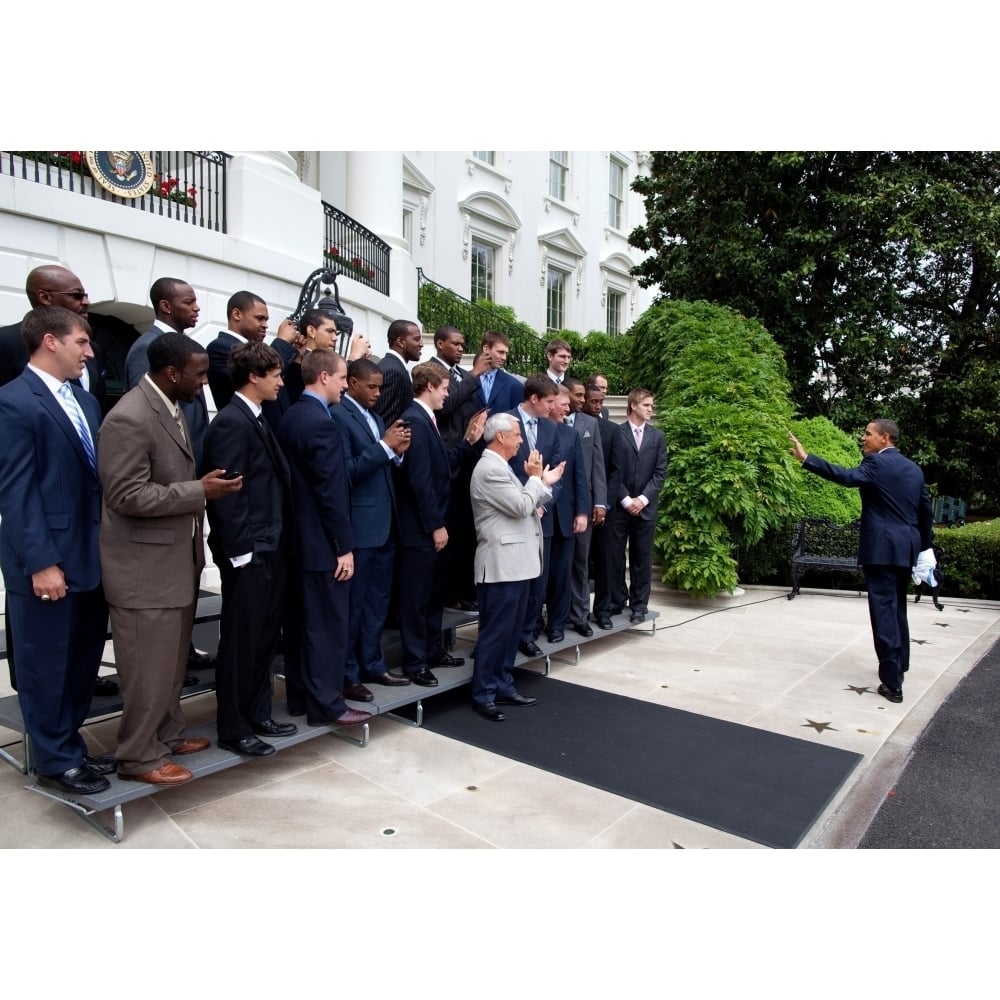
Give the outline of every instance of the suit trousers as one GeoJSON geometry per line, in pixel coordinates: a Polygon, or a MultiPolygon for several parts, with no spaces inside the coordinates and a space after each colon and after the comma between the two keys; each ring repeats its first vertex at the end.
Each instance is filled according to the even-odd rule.
{"type": "Polygon", "coordinates": [[[292,578],[298,578],[298,588],[287,604],[284,637],[286,692],[289,711],[297,713],[305,712],[309,724],[316,725],[333,722],[349,709],[343,698],[344,673],[350,601],[350,582],[336,580],[332,571],[297,571],[290,566],[292,578]]]}
{"type": "Polygon", "coordinates": [[[906,601],[910,572],[910,568],[884,565],[865,565],[863,569],[867,585],[869,609],[875,649],[878,657],[880,682],[896,692],[902,689],[903,677],[909,666],[910,645],[906,601]]]}
{"type": "Polygon", "coordinates": [[[222,605],[220,637],[216,667],[217,727],[219,740],[236,741],[252,735],[254,725],[271,719],[272,709],[271,667],[283,618],[286,573],[284,554],[276,551],[255,552],[250,563],[235,569],[228,558],[218,558],[222,589],[222,605]]]}
{"type": "Polygon", "coordinates": [[[90,708],[94,685],[104,651],[107,629],[107,608],[102,588],[81,593],[69,593],[59,601],[43,602],[38,597],[6,592],[11,630],[17,643],[20,665],[18,672],[18,696],[26,731],[31,740],[35,773],[43,775],[60,774],[82,763],[87,747],[79,731],[90,708]]]}
{"type": "Polygon", "coordinates": [[[185,719],[179,703],[187,661],[196,601],[184,607],[159,609],[136,609],[110,606],[112,635],[124,707],[119,726],[117,756],[119,774],[138,775],[157,768],[168,761],[173,748],[183,740],[185,719]]]}
{"type": "Polygon", "coordinates": [[[570,614],[573,584],[572,573],[578,535],[564,536],[557,532],[551,540],[551,550],[547,575],[546,605],[547,609],[547,631],[565,630],[570,614]]]}
{"type": "Polygon", "coordinates": [[[589,563],[594,527],[592,520],[588,520],[587,530],[574,536],[574,548],[571,571],[571,595],[568,619],[573,624],[584,623],[588,621],[590,609],[590,582],[589,563]]]}
{"type": "Polygon", "coordinates": [[[405,673],[414,674],[432,665],[442,654],[441,639],[443,604],[440,594],[441,574],[439,555],[433,548],[419,548],[400,546],[397,552],[398,584],[398,608],[400,632],[403,649],[402,668],[405,673]]]}
{"type": "MultiPolygon", "coordinates": [[[[533,642],[543,627],[544,623],[542,611],[545,600],[552,546],[552,537],[543,537],[543,556],[542,569],[540,575],[529,581],[530,587],[521,632],[521,641],[526,643],[533,642]]],[[[545,516],[552,516],[550,511],[545,516]]]]}
{"type": "Polygon", "coordinates": [[[350,608],[344,680],[345,685],[355,684],[387,671],[388,665],[382,652],[381,639],[390,603],[396,547],[391,536],[381,547],[354,548],[354,573],[350,585],[350,608]]]}
{"type": "Polygon", "coordinates": [[[477,584],[477,601],[479,608],[479,629],[475,651],[471,693],[473,701],[479,704],[494,702],[497,697],[510,696],[516,692],[512,673],[532,580],[510,582],[484,583],[477,584]]]}
{"type": "Polygon", "coordinates": [[[645,518],[628,514],[619,505],[609,510],[605,525],[606,562],[610,587],[614,587],[614,580],[624,580],[626,544],[628,548],[629,582],[628,593],[628,602],[633,611],[647,612],[651,589],[652,555],[656,516],[645,518]]]}

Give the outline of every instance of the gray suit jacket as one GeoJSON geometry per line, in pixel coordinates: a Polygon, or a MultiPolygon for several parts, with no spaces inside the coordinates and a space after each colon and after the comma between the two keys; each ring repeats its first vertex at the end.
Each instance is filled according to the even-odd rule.
{"type": "Polygon", "coordinates": [[[195,600],[197,583],[204,564],[202,521],[205,510],[204,489],[197,475],[188,431],[184,439],[172,415],[152,387],[143,379],[118,402],[99,428],[98,469],[104,492],[100,544],[104,588],[109,604],[126,608],[184,608],[195,600]]]}
{"type": "Polygon", "coordinates": [[[597,418],[579,411],[574,418],[574,427],[581,440],[586,477],[589,484],[593,507],[607,507],[607,475],[600,431],[597,418]]]}
{"type": "Polygon", "coordinates": [[[475,582],[480,583],[510,582],[533,579],[541,574],[543,543],[541,528],[536,509],[552,496],[540,479],[531,478],[522,486],[502,457],[490,449],[486,449],[473,470],[470,492],[477,537],[475,560],[475,582]]]}

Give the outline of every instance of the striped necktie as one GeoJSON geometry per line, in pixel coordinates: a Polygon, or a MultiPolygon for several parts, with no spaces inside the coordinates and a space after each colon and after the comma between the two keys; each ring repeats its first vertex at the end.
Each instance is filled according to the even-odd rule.
{"type": "Polygon", "coordinates": [[[96,454],[90,430],[83,413],[73,393],[71,385],[65,381],[60,387],[58,391],[64,402],[64,410],[71,419],[86,454],[90,466],[93,471],[97,473],[96,454]]]}

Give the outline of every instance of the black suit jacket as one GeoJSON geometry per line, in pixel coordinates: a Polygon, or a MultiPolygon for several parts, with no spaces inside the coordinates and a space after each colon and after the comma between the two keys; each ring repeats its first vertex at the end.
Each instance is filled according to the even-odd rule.
{"type": "Polygon", "coordinates": [[[373,408],[387,428],[396,421],[413,401],[413,393],[412,380],[408,371],[400,359],[395,354],[389,353],[377,364],[383,376],[381,392],[378,400],[373,408]]]}
{"type": "Polygon", "coordinates": [[[268,424],[258,421],[244,401],[235,395],[213,420],[207,432],[201,475],[217,467],[243,473],[243,486],[239,491],[207,503],[207,514],[211,530],[208,543],[216,562],[259,551],[276,551],[282,548],[282,533],[291,487],[289,467],[268,424]]]}
{"type": "Polygon", "coordinates": [[[222,331],[207,347],[210,363],[208,381],[216,409],[219,413],[229,403],[234,391],[228,367],[228,359],[232,350],[242,342],[227,331],[222,331]]]}
{"type": "Polygon", "coordinates": [[[277,438],[289,464],[294,512],[292,520],[295,553],[298,567],[305,571],[334,572],[339,557],[354,550],[354,538],[350,520],[350,492],[341,432],[323,401],[311,394],[303,394],[286,412],[279,423],[277,438]]]}
{"type": "Polygon", "coordinates": [[[450,382],[449,394],[441,410],[436,413],[438,428],[447,446],[452,447],[459,443],[469,422],[475,414],[485,406],[480,389],[479,378],[457,366],[453,369],[439,359],[435,360],[447,371],[450,382]]]}
{"type": "MultiPolygon", "coordinates": [[[[556,426],[553,421],[546,418],[538,418],[536,446],[542,457],[544,466],[555,467],[564,457],[560,451],[556,426]]],[[[509,463],[515,475],[522,484],[526,483],[528,478],[524,466],[530,452],[527,430],[521,418],[519,410],[515,409],[508,412],[520,423],[522,441],[519,449],[509,463]]],[[[561,481],[551,487],[552,497],[543,506],[547,512],[541,520],[543,537],[551,537],[554,529],[554,520],[552,516],[552,509],[561,492],[562,485],[561,481]]]]}
{"type": "Polygon", "coordinates": [[[609,506],[618,507],[626,495],[635,498],[641,495],[647,498],[648,504],[638,517],[643,520],[655,520],[658,508],[659,493],[665,480],[668,466],[668,454],[665,437],[661,431],[648,422],[644,425],[642,449],[637,451],[631,423],[626,419],[618,428],[612,439],[608,493],[609,506]]]}

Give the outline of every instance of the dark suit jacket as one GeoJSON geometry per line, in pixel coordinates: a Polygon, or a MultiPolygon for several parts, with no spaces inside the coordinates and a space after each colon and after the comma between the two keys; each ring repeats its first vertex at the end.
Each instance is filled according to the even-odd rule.
{"type": "Polygon", "coordinates": [[[395,354],[387,353],[379,362],[378,367],[384,377],[379,398],[373,408],[387,427],[396,421],[413,401],[412,379],[406,367],[395,354]]]}
{"type": "Polygon", "coordinates": [[[290,467],[293,508],[292,522],[296,563],[301,570],[314,572],[334,572],[339,557],[353,551],[355,543],[350,520],[350,493],[342,435],[324,402],[311,394],[304,394],[286,411],[279,424],[277,437],[290,467]]]}
{"type": "MultiPolygon", "coordinates": [[[[555,423],[547,418],[538,418],[536,445],[543,457],[543,467],[547,465],[553,467],[563,460],[559,447],[559,438],[555,423]]],[[[519,482],[526,484],[528,477],[523,466],[530,453],[527,431],[521,419],[519,412],[516,408],[508,412],[520,423],[522,442],[520,447],[509,463],[519,482]]],[[[554,520],[552,516],[552,509],[561,492],[561,481],[550,488],[553,496],[543,505],[547,513],[541,518],[543,537],[551,537],[554,530],[554,520]]]]}
{"type": "Polygon", "coordinates": [[[210,361],[208,381],[217,412],[221,411],[229,402],[232,397],[234,390],[228,367],[228,359],[232,350],[242,342],[228,331],[223,331],[206,346],[210,361]]]}
{"type": "Polygon", "coordinates": [[[432,532],[446,526],[451,494],[451,478],[461,462],[462,456],[470,452],[470,446],[464,442],[449,450],[423,407],[414,401],[401,415],[411,422],[411,443],[397,475],[396,490],[400,543],[403,547],[433,548],[432,532]]]}
{"type": "Polygon", "coordinates": [[[208,542],[216,562],[250,553],[279,550],[282,546],[282,532],[285,512],[290,498],[290,475],[288,465],[269,427],[260,423],[242,399],[234,396],[212,421],[206,436],[202,475],[216,467],[243,473],[243,486],[239,491],[207,503],[207,514],[211,530],[208,542]]]}
{"type": "MultiPolygon", "coordinates": [[[[98,548],[101,494],[97,473],[93,471],[73,423],[43,381],[27,369],[0,390],[0,564],[7,589],[29,597],[33,592],[31,574],[59,563],[71,591],[90,591],[102,581],[98,548]]],[[[84,414],[96,446],[101,415],[97,401],[88,393],[74,386],[73,393],[84,414]]]]}
{"type": "Polygon", "coordinates": [[[463,436],[466,428],[473,415],[485,406],[480,389],[479,378],[461,368],[453,369],[441,362],[443,368],[448,372],[450,388],[448,396],[441,410],[436,413],[438,428],[447,446],[451,447],[457,445],[463,436]]]}
{"type": "MultiPolygon", "coordinates": [[[[203,454],[204,442],[209,423],[207,402],[203,390],[199,390],[198,397],[192,402],[181,402],[180,407],[184,414],[190,433],[196,465],[200,467],[203,454]]],[[[154,325],[151,329],[142,334],[130,347],[126,360],[125,372],[126,388],[131,389],[137,384],[148,370],[148,358],[147,351],[150,343],[166,331],[154,325]]]]}
{"type": "MultiPolygon", "coordinates": [[[[523,383],[503,369],[498,369],[494,381],[488,405],[489,409],[489,415],[500,412],[508,412],[514,409],[524,400],[524,388],[523,383]]],[[[487,405],[484,401],[483,405],[487,405]]]]}
{"type": "MultiPolygon", "coordinates": [[[[342,433],[348,474],[351,486],[351,521],[357,548],[376,548],[384,545],[390,536],[395,502],[393,463],[380,442],[374,438],[358,406],[345,397],[331,411],[335,423],[342,433]]],[[[381,439],[385,427],[377,414],[372,413],[381,439]]]]}
{"type": "Polygon", "coordinates": [[[802,464],[807,470],[843,486],[860,488],[862,502],[861,526],[858,557],[861,564],[913,567],[919,552],[932,546],[933,507],[920,468],[893,447],[876,454],[867,454],[858,467],[851,469],[832,464],[814,455],[808,455],[802,464]]]}
{"type": "Polygon", "coordinates": [[[562,487],[553,505],[552,514],[554,521],[554,531],[566,537],[573,536],[573,519],[579,515],[586,516],[589,522],[592,509],[591,493],[587,479],[580,437],[575,429],[564,424],[560,423],[555,425],[559,439],[560,454],[567,463],[560,483],[562,487]]]}
{"type": "MultiPolygon", "coordinates": [[[[21,374],[28,362],[27,350],[21,338],[21,323],[0,328],[0,386],[5,385],[21,374]]],[[[95,357],[86,361],[86,365],[89,379],[89,392],[97,399],[102,415],[107,409],[107,391],[102,348],[92,341],[95,357]]]]}
{"type": "Polygon", "coordinates": [[[609,506],[620,507],[620,503],[627,495],[636,498],[641,495],[647,498],[648,504],[638,517],[642,520],[655,520],[658,508],[659,493],[665,480],[668,466],[668,453],[664,434],[649,422],[644,425],[642,449],[637,451],[631,424],[627,419],[618,428],[612,439],[608,493],[609,506]]]}

